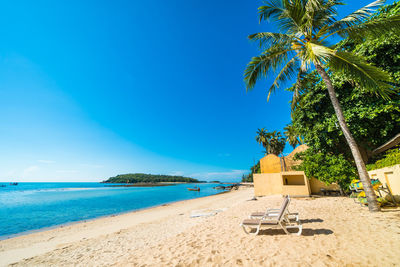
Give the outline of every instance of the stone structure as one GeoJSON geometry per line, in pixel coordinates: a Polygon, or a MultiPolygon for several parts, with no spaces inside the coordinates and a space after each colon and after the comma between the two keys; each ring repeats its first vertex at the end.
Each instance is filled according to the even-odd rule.
{"type": "Polygon", "coordinates": [[[267,155],[260,160],[260,165],[261,173],[257,174],[253,174],[255,196],[273,195],[278,194],[296,196],[308,196],[311,194],[320,194],[321,189],[339,190],[338,186],[334,184],[327,186],[322,182],[314,178],[308,179],[303,171],[294,171],[294,166],[295,166],[301,163],[293,159],[295,154],[304,151],[308,148],[306,145],[302,145],[293,150],[288,156],[281,158],[272,154],[267,155]]]}

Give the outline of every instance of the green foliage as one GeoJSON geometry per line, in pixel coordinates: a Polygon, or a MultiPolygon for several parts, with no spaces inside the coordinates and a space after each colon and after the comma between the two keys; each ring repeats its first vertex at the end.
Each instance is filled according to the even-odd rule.
{"type": "Polygon", "coordinates": [[[357,178],[357,172],[355,167],[347,160],[341,155],[333,155],[335,154],[317,152],[311,149],[306,150],[306,151],[296,154],[294,158],[297,160],[302,160],[301,164],[295,167],[296,170],[304,171],[307,177],[313,177],[327,184],[336,183],[340,185],[342,189],[346,189],[350,183],[352,179],[357,178]]]}
{"type": "Polygon", "coordinates": [[[160,175],[156,175],[139,173],[136,173],[132,174],[126,174],[118,175],[114,177],[111,177],[107,180],[103,182],[108,183],[149,183],[170,182],[179,182],[196,183],[200,183],[197,179],[180,176],[160,175]]]}
{"type": "MultiPolygon", "coordinates": [[[[314,177],[325,182],[338,182],[343,188],[347,188],[348,183],[356,176],[352,155],[340,128],[324,84],[315,71],[303,77],[300,90],[302,94],[297,99],[292,116],[292,125],[303,139],[310,149],[298,156],[304,161],[298,168],[305,171],[307,177],[314,177]]],[[[400,132],[400,94],[393,94],[390,100],[385,100],[380,97],[373,95],[355,83],[351,81],[351,76],[344,72],[335,72],[330,74],[346,120],[365,160],[370,157],[372,151],[400,132]]],[[[362,41],[346,39],[337,46],[338,50],[352,51],[376,66],[383,69],[396,81],[400,81],[400,39],[395,34],[383,34],[377,37],[366,39],[362,41]]],[[[396,164],[400,159],[400,155],[392,151],[387,160],[378,161],[376,164],[367,166],[368,170],[389,164],[396,164]]],[[[400,1],[392,5],[384,7],[376,17],[385,17],[400,13],[400,1]]],[[[289,90],[296,91],[295,86],[289,90]]]]}
{"type": "Polygon", "coordinates": [[[294,148],[298,145],[302,144],[303,143],[302,140],[303,140],[301,136],[299,136],[297,129],[291,124],[289,125],[288,125],[284,128],[285,132],[284,133],[286,137],[286,141],[294,148]]]}
{"type": "MultiPolygon", "coordinates": [[[[394,83],[399,85],[400,79],[400,39],[398,34],[390,32],[381,32],[380,34],[371,38],[364,38],[362,41],[358,40],[346,39],[339,43],[337,47],[338,50],[349,50],[363,57],[372,64],[384,70],[391,76],[394,83]]],[[[400,15],[400,0],[392,4],[384,6],[373,16],[368,19],[370,22],[378,19],[387,18],[400,15]]]]}
{"type": "Polygon", "coordinates": [[[389,150],[382,159],[379,160],[372,164],[367,165],[367,170],[373,170],[391,166],[395,165],[400,164],[400,149],[398,148],[394,148],[396,149],[389,150]]]}
{"type": "MultiPolygon", "coordinates": [[[[400,32],[400,16],[397,12],[391,16],[376,15],[373,19],[368,19],[384,1],[378,0],[339,20],[335,19],[337,15],[336,6],[344,3],[339,0],[267,0],[259,9],[260,21],[272,19],[276,22],[279,33],[261,33],[250,35],[249,39],[258,42],[262,51],[260,55],[252,58],[245,71],[244,76],[247,90],[251,90],[259,79],[275,74],[275,79],[268,91],[268,96],[282,85],[297,77],[296,83],[291,90],[294,91],[292,105],[294,110],[292,116],[293,125],[310,148],[303,156],[303,162],[299,167],[306,171],[307,176],[316,178],[328,183],[337,181],[343,188],[355,175],[355,171],[346,141],[338,125],[338,121],[323,83],[315,72],[311,72],[313,65],[321,70],[327,68],[342,106],[343,112],[351,132],[360,146],[363,157],[367,160],[369,152],[397,132],[400,126],[400,95],[392,89],[398,81],[395,74],[389,69],[400,64],[381,66],[379,55],[375,63],[365,52],[368,48],[364,51],[357,46],[367,45],[365,40],[379,39],[384,40],[383,35],[399,38],[400,32]],[[331,46],[337,41],[338,37],[347,38],[348,46],[342,44],[331,46]],[[394,97],[390,101],[386,101],[390,96],[394,97]]],[[[387,54],[387,62],[399,60],[399,53],[387,54]]],[[[340,107],[336,107],[341,118],[340,107]]],[[[376,53],[383,52],[376,49],[376,53]]]]}
{"type": "MultiPolygon", "coordinates": [[[[336,74],[331,76],[336,88],[336,92],[339,97],[345,118],[365,160],[367,160],[373,150],[387,141],[400,131],[400,95],[394,95],[391,100],[385,100],[376,96],[372,96],[360,88],[354,88],[354,85],[346,81],[344,76],[336,74]]],[[[299,98],[295,109],[292,113],[292,124],[298,133],[303,137],[306,144],[316,150],[326,153],[341,154],[345,156],[348,160],[352,160],[352,155],[340,128],[333,108],[330,104],[329,96],[327,95],[324,83],[320,81],[316,73],[311,73],[303,83],[302,87],[303,93],[299,98]]]]}
{"type": "Polygon", "coordinates": [[[351,51],[346,51],[330,44],[337,42],[338,37],[346,37],[350,40],[355,41],[363,40],[366,36],[373,37],[380,36],[385,33],[400,36],[400,15],[396,14],[386,17],[378,16],[373,20],[367,20],[385,1],[377,0],[341,19],[337,20],[336,6],[345,4],[341,1],[319,0],[267,0],[259,9],[260,22],[271,19],[276,22],[278,32],[264,32],[249,35],[249,39],[259,43],[261,54],[252,58],[248,64],[244,74],[244,78],[247,90],[251,90],[259,79],[268,78],[271,74],[276,77],[268,91],[268,99],[272,93],[282,85],[311,71],[313,66],[324,66],[328,64],[331,71],[346,72],[351,79],[366,90],[387,97],[391,92],[391,85],[386,82],[391,81],[390,75],[373,65],[368,63],[364,58],[351,51]]]}
{"type": "MultiPolygon", "coordinates": [[[[329,74],[333,83],[349,128],[358,145],[365,160],[369,158],[373,149],[381,145],[400,131],[400,97],[398,93],[392,95],[389,101],[370,93],[351,81],[352,77],[346,72],[336,72],[329,74]]],[[[353,161],[351,154],[339,125],[324,84],[315,71],[303,77],[300,89],[302,93],[297,99],[292,116],[292,124],[298,134],[304,137],[304,142],[315,150],[324,153],[331,153],[337,155],[343,155],[347,160],[353,161]]],[[[400,39],[397,35],[383,33],[380,36],[363,40],[354,40],[346,39],[337,46],[337,50],[349,50],[362,57],[376,66],[383,69],[396,81],[400,81],[400,39]]],[[[386,17],[395,14],[400,14],[400,1],[391,5],[383,7],[377,16],[371,19],[386,17]]],[[[295,86],[289,90],[295,91],[295,86]]]]}
{"type": "Polygon", "coordinates": [[[263,128],[257,130],[256,141],[260,144],[265,148],[265,153],[268,154],[273,154],[277,155],[281,154],[284,149],[286,142],[285,138],[284,138],[280,132],[275,131],[271,132],[266,132],[268,131],[263,128]]]}

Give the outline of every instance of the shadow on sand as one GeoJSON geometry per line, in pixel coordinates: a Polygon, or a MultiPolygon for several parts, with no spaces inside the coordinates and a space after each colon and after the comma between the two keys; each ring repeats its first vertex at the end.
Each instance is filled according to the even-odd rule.
{"type": "Polygon", "coordinates": [[[323,222],[323,220],[319,218],[315,219],[300,219],[301,223],[304,224],[318,222],[323,222]]]}
{"type": "Polygon", "coordinates": [[[388,212],[400,212],[400,209],[396,208],[398,207],[394,207],[392,208],[383,208],[382,207],[381,212],[385,212],[383,213],[388,212]]]}
{"type": "MultiPolygon", "coordinates": [[[[302,234],[300,235],[305,236],[325,235],[329,235],[333,234],[333,231],[329,229],[317,229],[303,228],[302,234]]],[[[269,235],[273,236],[278,235],[286,235],[284,231],[281,229],[266,229],[264,230],[260,230],[259,235],[269,235]]],[[[295,232],[298,230],[296,229],[293,231],[291,230],[293,229],[289,229],[289,233],[290,232],[295,232]]]]}

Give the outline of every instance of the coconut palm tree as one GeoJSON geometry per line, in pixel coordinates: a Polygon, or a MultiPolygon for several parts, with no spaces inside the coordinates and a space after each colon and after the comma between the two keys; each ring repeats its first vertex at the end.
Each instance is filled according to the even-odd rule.
{"type": "Polygon", "coordinates": [[[256,134],[256,139],[257,143],[261,144],[264,148],[266,144],[266,141],[267,131],[263,128],[259,129],[258,129],[256,133],[257,135],[256,134]]]}
{"type": "Polygon", "coordinates": [[[278,156],[283,152],[285,145],[286,140],[285,139],[280,132],[275,131],[271,132],[267,132],[267,130],[263,128],[257,130],[256,141],[260,144],[265,148],[265,154],[274,154],[278,156]]]}
{"type": "Polygon", "coordinates": [[[293,148],[293,149],[297,147],[295,146],[302,144],[302,139],[297,133],[295,128],[291,123],[284,128],[285,131],[284,134],[286,136],[286,140],[293,148]]]}
{"type": "Polygon", "coordinates": [[[346,72],[357,85],[370,92],[388,98],[391,93],[390,76],[378,68],[369,64],[362,58],[349,52],[336,50],[332,43],[342,38],[352,39],[378,35],[385,31],[389,31],[393,34],[400,34],[400,16],[396,15],[386,18],[378,19],[371,21],[366,21],[385,0],[377,0],[341,19],[337,19],[336,6],[344,4],[339,0],[267,0],[264,5],[259,8],[259,17],[260,21],[271,19],[277,23],[278,33],[265,32],[250,35],[249,39],[259,42],[262,53],[258,56],[252,58],[245,71],[245,81],[247,90],[251,90],[259,79],[265,77],[272,72],[276,72],[276,77],[268,91],[268,98],[281,84],[292,80],[297,76],[297,80],[293,97],[297,97],[302,75],[315,68],[321,77],[325,84],[340,126],[353,155],[360,179],[364,186],[370,211],[380,211],[379,207],[364,163],[357,145],[347,125],[339,102],[329,75],[330,72],[346,72]]]}

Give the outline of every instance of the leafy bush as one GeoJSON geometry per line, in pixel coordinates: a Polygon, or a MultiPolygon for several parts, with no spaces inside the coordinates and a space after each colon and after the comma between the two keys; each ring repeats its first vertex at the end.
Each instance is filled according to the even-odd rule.
{"type": "Polygon", "coordinates": [[[377,161],[373,164],[371,164],[367,165],[367,170],[373,170],[391,166],[395,165],[400,164],[400,149],[398,148],[396,148],[388,151],[383,158],[377,161]]]}
{"type": "Polygon", "coordinates": [[[352,180],[357,177],[356,169],[349,161],[345,159],[343,155],[336,155],[329,153],[316,152],[311,149],[296,154],[294,158],[296,160],[302,160],[302,163],[300,165],[293,167],[297,170],[305,171],[306,176],[310,178],[313,177],[327,184],[336,183],[343,189],[347,188],[351,181],[352,180]]]}

